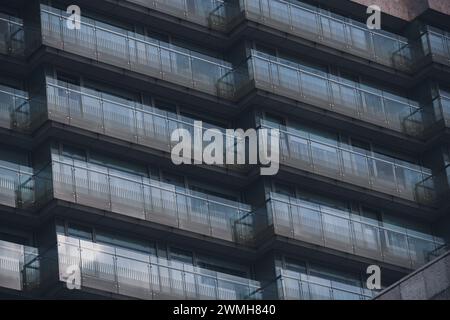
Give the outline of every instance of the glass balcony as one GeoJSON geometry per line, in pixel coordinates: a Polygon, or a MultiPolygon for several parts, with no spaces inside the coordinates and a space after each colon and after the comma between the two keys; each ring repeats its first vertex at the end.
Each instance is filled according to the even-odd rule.
{"type": "Polygon", "coordinates": [[[436,206],[447,201],[450,193],[450,164],[447,164],[444,169],[424,179],[417,184],[417,194],[420,201],[426,204],[436,206]]]}
{"type": "Polygon", "coordinates": [[[421,35],[417,40],[404,45],[398,50],[393,55],[395,65],[399,69],[411,72],[415,71],[415,68],[422,65],[423,61],[428,58],[435,62],[441,63],[446,65],[450,65],[450,34],[435,28],[427,26],[421,35]]]}
{"type": "Polygon", "coordinates": [[[421,108],[416,110],[404,119],[404,127],[406,132],[411,135],[421,138],[427,136],[436,130],[444,128],[450,128],[450,98],[442,95],[433,100],[430,106],[421,108]]]}
{"type": "Polygon", "coordinates": [[[253,50],[251,56],[244,65],[234,70],[220,80],[219,85],[220,95],[230,99],[236,99],[251,88],[256,88],[270,92],[341,114],[370,123],[400,132],[404,131],[403,122],[405,118],[418,108],[418,107],[406,101],[402,101],[373,92],[347,84],[341,80],[337,80],[302,69],[295,63],[287,60],[273,57],[253,50]]]}
{"type": "Polygon", "coordinates": [[[82,19],[80,30],[70,30],[67,26],[67,15],[63,12],[54,8],[41,5],[41,17],[42,39],[43,44],[105,63],[123,68],[210,94],[217,95],[216,84],[219,78],[231,69],[231,65],[224,61],[207,56],[167,43],[88,18],[82,19]]]}
{"type": "MultiPolygon", "coordinates": [[[[194,137],[194,130],[200,130],[194,126],[194,119],[131,101],[109,95],[105,97],[98,91],[70,84],[52,79],[48,79],[46,89],[48,119],[127,141],[169,152],[178,142],[171,142],[171,134],[176,129],[187,129],[194,137]]],[[[223,132],[225,142],[226,133],[224,128],[213,126],[203,122],[202,135],[205,130],[213,128],[223,132]]]]}
{"type": "MultiPolygon", "coordinates": [[[[152,1],[144,0],[126,0],[129,2],[133,3],[177,17],[182,19],[209,27],[219,27],[219,25],[211,24],[210,15],[212,11],[217,12],[216,8],[223,5],[224,1],[222,0],[156,0],[152,1]]],[[[225,28],[222,24],[220,28],[225,28]]]]}
{"type": "Polygon", "coordinates": [[[251,210],[249,205],[205,194],[136,175],[113,172],[106,167],[84,162],[64,160],[54,160],[51,164],[41,171],[35,176],[38,202],[41,203],[54,197],[58,199],[116,213],[138,219],[145,220],[229,241],[246,242],[253,240],[253,216],[248,214],[251,210]]]}
{"type": "Polygon", "coordinates": [[[24,288],[23,273],[24,265],[30,260],[37,256],[37,250],[38,249],[0,240],[0,287],[16,290],[23,290],[24,288]]]}
{"type": "MultiPolygon", "coordinates": [[[[51,251],[39,257],[40,273],[40,278],[31,278],[27,285],[31,287],[38,287],[35,283],[47,277],[55,268],[60,282],[67,282],[69,268],[79,267],[81,276],[81,290],[89,288],[139,299],[199,299],[222,300],[245,299],[260,299],[259,295],[254,293],[260,288],[259,282],[249,279],[209,270],[155,256],[108,245],[99,244],[62,235],[58,235],[56,254],[51,251]]],[[[29,269],[34,270],[30,263],[29,269]]]]}
{"type": "Polygon", "coordinates": [[[428,254],[444,243],[440,240],[425,234],[415,235],[413,231],[400,231],[393,228],[379,226],[376,221],[372,223],[351,219],[348,212],[321,206],[299,199],[271,193],[268,198],[269,223],[273,226],[275,233],[317,245],[401,266],[407,268],[414,269],[428,262],[428,254]]]}
{"type": "Polygon", "coordinates": [[[23,24],[21,19],[4,14],[0,12],[0,54],[15,56],[23,56],[25,47],[24,34],[23,24]]]}
{"type": "MultiPolygon", "coordinates": [[[[431,176],[431,170],[420,166],[362,149],[358,149],[350,146],[340,146],[333,144],[311,139],[301,132],[289,127],[280,129],[280,163],[310,172],[356,185],[371,190],[377,191],[412,201],[420,201],[416,191],[416,185],[427,177],[431,176]]],[[[269,122],[262,120],[261,126],[269,129],[275,126],[269,122]]]]}
{"type": "Polygon", "coordinates": [[[0,85],[0,128],[19,130],[25,130],[29,125],[30,108],[28,96],[26,92],[2,85],[0,85]]]}
{"type": "Polygon", "coordinates": [[[28,208],[34,205],[34,189],[35,191],[34,181],[31,170],[24,171],[23,169],[17,168],[20,166],[13,167],[4,163],[0,158],[0,205],[16,208],[28,208]]]}
{"type": "Polygon", "coordinates": [[[280,299],[287,300],[366,300],[371,299],[375,294],[370,290],[357,286],[329,280],[311,275],[301,274],[300,280],[297,276],[290,275],[289,271],[278,269],[277,285],[280,299]]]}
{"type": "MultiPolygon", "coordinates": [[[[194,131],[201,130],[203,135],[208,128],[222,131],[224,142],[227,137],[226,129],[203,122],[201,128],[194,125],[195,119],[118,97],[95,90],[71,84],[51,78],[47,78],[47,83],[43,94],[37,95],[32,99],[27,98],[27,93],[0,85],[0,127],[30,133],[41,125],[47,120],[50,120],[130,142],[168,152],[179,142],[171,142],[171,134],[176,129],[184,129],[190,132],[194,137],[194,131]]],[[[217,166],[235,170],[247,170],[244,166],[217,164],[217,166]]],[[[203,141],[201,152],[208,143],[203,141]]]]}
{"type": "Polygon", "coordinates": [[[317,8],[298,2],[294,3],[281,0],[240,0],[241,10],[245,12],[246,18],[281,31],[325,45],[390,67],[394,67],[392,55],[406,43],[406,39],[386,32],[376,30],[370,30],[363,24],[343,17],[335,14],[330,15],[323,12],[318,12],[317,8]]]}

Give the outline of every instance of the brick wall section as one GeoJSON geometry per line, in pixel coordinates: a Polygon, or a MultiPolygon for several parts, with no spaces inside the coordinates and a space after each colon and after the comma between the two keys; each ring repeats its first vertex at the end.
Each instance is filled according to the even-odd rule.
{"type": "Polygon", "coordinates": [[[393,16],[397,17],[401,19],[411,21],[422,13],[429,8],[443,13],[449,15],[450,15],[450,0],[349,0],[366,6],[373,5],[378,5],[384,13],[393,16]]]}

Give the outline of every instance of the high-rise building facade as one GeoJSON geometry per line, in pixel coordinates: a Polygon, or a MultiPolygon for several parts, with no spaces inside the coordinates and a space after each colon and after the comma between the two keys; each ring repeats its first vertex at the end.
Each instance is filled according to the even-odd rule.
{"type": "Polygon", "coordinates": [[[1,0],[0,11],[0,296],[6,298],[218,299],[369,299],[429,261],[450,239],[450,3],[437,0],[391,1],[255,0],[1,0]],[[274,175],[263,175],[259,164],[174,164],[171,157],[174,129],[183,129],[195,135],[200,130],[194,121],[202,121],[201,133],[212,128],[225,138],[227,129],[279,129],[279,171],[274,175]],[[374,4],[381,8],[381,30],[367,27],[367,7],[374,4]],[[367,288],[367,267],[374,265],[380,267],[380,290],[367,288]]]}

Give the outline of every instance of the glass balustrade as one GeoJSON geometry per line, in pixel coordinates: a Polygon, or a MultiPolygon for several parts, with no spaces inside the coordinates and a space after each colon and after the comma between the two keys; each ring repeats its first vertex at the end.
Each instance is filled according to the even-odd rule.
{"type": "Polygon", "coordinates": [[[128,0],[130,1],[180,18],[223,31],[230,30],[243,19],[248,19],[300,37],[332,47],[354,55],[392,67],[396,66],[393,60],[393,55],[407,43],[407,39],[394,34],[382,31],[370,30],[362,23],[334,14],[319,12],[317,8],[299,2],[295,3],[281,0],[243,0],[232,2],[217,0],[204,0],[200,1],[178,0],[162,1],[128,0]]]}
{"type": "MultiPolygon", "coordinates": [[[[45,93],[32,99],[27,98],[26,93],[15,89],[0,85],[0,127],[27,132],[31,132],[47,120],[51,120],[138,144],[158,149],[169,153],[178,141],[171,142],[172,132],[176,129],[185,129],[194,137],[194,130],[201,130],[203,135],[206,130],[211,129],[219,130],[223,135],[223,140],[227,139],[226,129],[202,121],[202,128],[194,126],[195,119],[166,111],[150,106],[108,95],[106,96],[99,91],[71,84],[51,78],[47,78],[45,93]]],[[[223,166],[237,170],[246,168],[224,164],[219,166],[223,166]]],[[[201,150],[210,143],[202,141],[201,150]]],[[[235,137],[229,137],[235,141],[235,137]]],[[[198,144],[193,145],[195,149],[198,144]]]]}
{"type": "Polygon", "coordinates": [[[450,164],[447,164],[442,170],[424,179],[417,184],[417,195],[421,202],[428,205],[438,205],[443,202],[447,201],[449,195],[450,187],[450,164]]]}
{"type": "Polygon", "coordinates": [[[441,122],[443,123],[445,127],[450,127],[450,97],[442,95],[441,94],[438,98],[433,101],[433,105],[434,113],[436,116],[436,122],[441,122]]]}
{"type": "Polygon", "coordinates": [[[427,26],[426,39],[428,41],[423,41],[424,49],[424,55],[431,55],[433,60],[450,66],[450,34],[446,32],[427,26]]]}
{"type": "Polygon", "coordinates": [[[280,299],[289,300],[367,300],[372,298],[374,294],[372,291],[358,286],[343,283],[305,274],[301,274],[300,277],[296,276],[290,275],[288,271],[280,269],[278,273],[277,283],[280,299]]]}
{"type": "Polygon", "coordinates": [[[225,140],[226,136],[225,129],[203,123],[201,129],[194,126],[194,119],[131,101],[120,99],[112,100],[116,97],[103,98],[99,91],[73,85],[52,79],[47,80],[47,106],[49,119],[98,133],[169,152],[178,142],[171,142],[172,132],[176,129],[186,129],[194,136],[194,130],[202,130],[202,135],[205,130],[214,128],[222,132],[225,140]]]}
{"type": "Polygon", "coordinates": [[[67,27],[67,16],[62,12],[54,8],[42,5],[41,12],[42,42],[47,45],[92,59],[154,77],[214,95],[217,95],[216,82],[232,67],[229,63],[167,43],[93,20],[82,17],[81,28],[72,30],[67,27]]]}
{"type": "Polygon", "coordinates": [[[0,12],[0,54],[15,56],[23,56],[25,47],[24,34],[23,24],[21,19],[4,14],[0,12]]]}
{"type": "Polygon", "coordinates": [[[30,118],[30,109],[29,100],[26,92],[2,85],[0,85],[0,127],[8,129],[25,130],[29,126],[30,118]]]}
{"type": "Polygon", "coordinates": [[[18,168],[14,168],[4,164],[0,160],[0,205],[16,208],[28,208],[34,204],[34,191],[35,189],[33,176],[30,170],[24,171],[18,168]]]}
{"type": "MultiPolygon", "coordinates": [[[[152,1],[144,0],[126,0],[129,2],[141,5],[145,7],[169,14],[179,18],[206,26],[217,27],[224,28],[223,22],[219,25],[215,24],[211,24],[210,16],[213,11],[217,13],[216,9],[220,6],[224,5],[224,1],[220,0],[156,0],[152,1]]],[[[225,18],[224,11],[221,15],[221,19],[216,21],[223,21],[225,18]]]]}
{"type": "Polygon", "coordinates": [[[219,85],[219,93],[227,98],[237,98],[254,87],[328,110],[349,116],[353,118],[401,132],[404,131],[403,120],[419,107],[410,103],[385,96],[379,93],[373,92],[347,84],[341,80],[337,80],[302,69],[295,63],[288,60],[273,57],[253,50],[251,56],[244,65],[234,70],[220,80],[219,85]],[[243,70],[248,67],[248,71],[243,70]]]}
{"type": "Polygon", "coordinates": [[[23,273],[24,265],[30,260],[37,256],[37,249],[30,247],[17,244],[0,240],[0,287],[16,290],[24,290],[23,273]]]}
{"type": "Polygon", "coordinates": [[[281,31],[332,47],[339,50],[392,67],[394,66],[392,57],[395,52],[406,43],[406,38],[385,32],[381,31],[370,30],[363,24],[343,17],[335,14],[331,15],[316,11],[316,8],[297,2],[296,3],[280,0],[240,0],[241,11],[244,11],[247,19],[272,27],[281,31]]]}
{"type": "Polygon", "coordinates": [[[419,38],[404,45],[394,53],[393,58],[395,64],[397,68],[412,72],[419,67],[423,65],[424,60],[428,57],[433,61],[447,65],[450,65],[450,35],[447,33],[438,29],[427,26],[419,38]]]}
{"type": "MultiPolygon", "coordinates": [[[[62,235],[58,235],[58,241],[56,253],[50,252],[39,257],[40,273],[43,277],[48,277],[48,273],[56,269],[59,281],[67,282],[69,268],[78,267],[81,273],[81,289],[88,288],[109,292],[140,299],[171,299],[175,298],[190,299],[232,300],[241,299],[261,299],[259,295],[254,293],[260,288],[259,282],[253,280],[232,275],[213,271],[151,255],[108,245],[99,244],[62,235]]],[[[32,287],[37,287],[31,281],[28,285],[32,287]]]]}
{"type": "Polygon", "coordinates": [[[268,204],[269,224],[273,226],[275,233],[314,244],[398,265],[404,267],[414,269],[426,263],[428,258],[428,254],[443,244],[442,240],[426,234],[415,235],[413,231],[401,232],[393,228],[379,226],[376,221],[370,223],[351,219],[348,212],[315,205],[306,201],[273,193],[268,196],[268,204]]]}
{"type": "MultiPolygon", "coordinates": [[[[416,192],[416,185],[431,174],[431,170],[426,168],[380,154],[370,152],[366,150],[354,150],[350,146],[344,147],[311,139],[295,129],[289,127],[280,129],[280,161],[286,165],[357,185],[362,187],[413,201],[419,201],[416,192]]],[[[262,119],[262,127],[270,129],[274,125],[262,119]]]]}
{"type": "Polygon", "coordinates": [[[430,106],[419,108],[404,119],[404,127],[406,132],[411,135],[421,138],[427,136],[434,131],[437,130],[450,127],[450,98],[441,95],[433,100],[430,106]]]}
{"type": "Polygon", "coordinates": [[[50,197],[117,213],[139,219],[158,223],[229,241],[243,242],[250,241],[252,237],[253,216],[248,214],[251,210],[249,205],[197,192],[154,180],[145,177],[123,173],[114,173],[102,166],[80,162],[74,164],[54,160],[51,164],[37,174],[35,178],[40,194],[36,196],[39,202],[44,202],[50,197]]]}

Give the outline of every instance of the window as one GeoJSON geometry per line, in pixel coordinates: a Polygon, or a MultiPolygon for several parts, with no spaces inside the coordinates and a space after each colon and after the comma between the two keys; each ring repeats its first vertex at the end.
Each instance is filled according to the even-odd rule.
{"type": "Polygon", "coordinates": [[[89,241],[93,241],[93,232],[92,228],[75,224],[69,224],[67,231],[68,235],[71,236],[81,239],[87,240],[89,241]]]}
{"type": "Polygon", "coordinates": [[[178,262],[185,264],[193,265],[193,256],[192,252],[182,249],[171,247],[170,250],[170,260],[178,262]]]}
{"type": "Polygon", "coordinates": [[[86,161],[87,157],[86,155],[86,151],[80,148],[72,146],[66,145],[64,143],[63,148],[62,154],[64,157],[68,157],[73,159],[82,161],[86,161]]]}
{"type": "Polygon", "coordinates": [[[112,245],[120,247],[127,249],[138,251],[154,255],[156,255],[156,251],[154,245],[146,241],[138,239],[134,239],[114,234],[101,230],[96,230],[96,242],[101,243],[112,245]]]}

